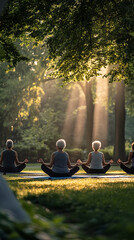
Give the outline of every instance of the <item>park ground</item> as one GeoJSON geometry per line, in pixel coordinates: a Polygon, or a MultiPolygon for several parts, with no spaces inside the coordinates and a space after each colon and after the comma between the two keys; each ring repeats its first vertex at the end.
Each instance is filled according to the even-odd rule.
{"type": "MultiPolygon", "coordinates": [[[[58,240],[56,239],[95,240],[105,240],[109,239],[120,240],[129,240],[134,239],[134,176],[127,178],[98,178],[76,179],[49,180],[39,179],[30,179],[22,177],[25,174],[19,175],[6,174],[4,177],[28,214],[30,215],[32,223],[22,226],[15,225],[11,227],[11,223],[6,225],[7,231],[12,238],[6,238],[9,239],[44,239],[48,240],[53,239],[58,240]]],[[[40,168],[40,164],[27,164],[26,171],[28,176],[32,174],[37,175],[43,174],[40,168]]],[[[117,166],[112,166],[107,174],[126,174],[117,166]]],[[[81,169],[79,174],[84,173],[81,169]]]]}

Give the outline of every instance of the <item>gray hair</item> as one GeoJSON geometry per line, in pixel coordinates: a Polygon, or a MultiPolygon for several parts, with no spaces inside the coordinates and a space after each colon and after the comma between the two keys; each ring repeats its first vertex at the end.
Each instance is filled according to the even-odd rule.
{"type": "Polygon", "coordinates": [[[95,150],[97,150],[101,148],[101,142],[99,141],[96,141],[92,142],[92,148],[95,150]]]}
{"type": "Polygon", "coordinates": [[[59,139],[56,143],[56,147],[58,147],[60,149],[64,149],[66,146],[66,141],[63,139],[59,139]]]}
{"type": "Polygon", "coordinates": [[[10,139],[9,138],[6,142],[7,149],[8,148],[12,148],[13,146],[13,141],[10,139]]]}

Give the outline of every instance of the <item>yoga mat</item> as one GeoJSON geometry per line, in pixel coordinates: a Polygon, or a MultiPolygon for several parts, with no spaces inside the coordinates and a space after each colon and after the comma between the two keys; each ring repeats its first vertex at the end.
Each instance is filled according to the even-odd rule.
{"type": "Polygon", "coordinates": [[[80,178],[78,179],[83,178],[134,178],[134,175],[104,175],[94,174],[90,175],[88,174],[86,175],[75,175],[71,177],[56,177],[42,176],[43,175],[37,176],[21,176],[21,178],[37,179],[52,180],[67,179],[75,179],[80,178]]]}
{"type": "MultiPolygon", "coordinates": [[[[44,173],[40,173],[28,172],[16,172],[8,173],[7,171],[6,175],[12,175],[16,174],[21,175],[26,175],[24,174],[28,175],[26,174],[30,175],[28,174],[33,175],[37,175],[38,173],[39,176],[43,175],[44,177],[44,173]]],[[[3,175],[3,172],[0,172],[0,175],[3,175]]]]}

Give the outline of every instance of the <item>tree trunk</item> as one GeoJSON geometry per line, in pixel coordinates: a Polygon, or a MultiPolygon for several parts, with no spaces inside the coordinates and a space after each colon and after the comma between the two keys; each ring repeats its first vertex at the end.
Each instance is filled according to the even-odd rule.
{"type": "Polygon", "coordinates": [[[86,82],[85,96],[86,100],[86,108],[87,114],[86,129],[86,136],[87,150],[90,151],[92,150],[92,142],[93,130],[93,126],[94,110],[94,106],[93,102],[92,89],[91,90],[92,85],[92,81],[88,82],[86,82]]]}
{"type": "Polygon", "coordinates": [[[114,159],[116,162],[118,158],[119,158],[124,161],[125,159],[125,85],[123,81],[121,82],[117,82],[116,85],[115,105],[115,138],[114,155],[114,159]]]}

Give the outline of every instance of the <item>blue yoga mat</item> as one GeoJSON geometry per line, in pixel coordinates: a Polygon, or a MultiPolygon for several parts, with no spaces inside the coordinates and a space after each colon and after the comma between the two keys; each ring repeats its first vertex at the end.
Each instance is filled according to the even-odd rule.
{"type": "Polygon", "coordinates": [[[134,175],[106,175],[94,174],[90,175],[88,174],[86,175],[75,175],[71,177],[56,177],[42,176],[43,175],[37,176],[21,176],[21,178],[37,179],[52,180],[68,179],[76,179],[80,178],[78,179],[89,178],[134,178],[134,175]]]}

